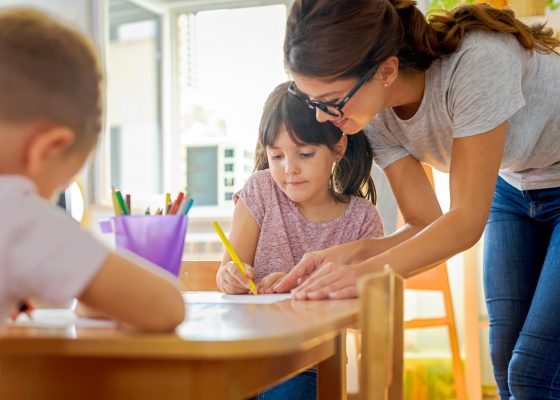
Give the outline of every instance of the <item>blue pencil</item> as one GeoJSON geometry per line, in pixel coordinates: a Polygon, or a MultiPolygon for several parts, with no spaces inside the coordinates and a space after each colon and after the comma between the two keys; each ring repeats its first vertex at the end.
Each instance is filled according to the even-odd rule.
{"type": "Polygon", "coordinates": [[[192,206],[194,201],[192,197],[191,197],[188,202],[185,208],[185,210],[183,215],[187,215],[189,211],[192,206]]]}

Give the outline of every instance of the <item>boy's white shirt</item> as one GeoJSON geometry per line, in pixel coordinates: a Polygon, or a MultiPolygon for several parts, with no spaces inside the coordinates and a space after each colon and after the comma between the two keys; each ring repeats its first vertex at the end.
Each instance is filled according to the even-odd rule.
{"type": "Polygon", "coordinates": [[[4,322],[6,314],[18,301],[29,297],[33,297],[55,306],[63,305],[82,293],[108,256],[110,250],[98,241],[62,210],[39,196],[33,182],[23,176],[7,175],[0,175],[0,326],[4,322]]]}

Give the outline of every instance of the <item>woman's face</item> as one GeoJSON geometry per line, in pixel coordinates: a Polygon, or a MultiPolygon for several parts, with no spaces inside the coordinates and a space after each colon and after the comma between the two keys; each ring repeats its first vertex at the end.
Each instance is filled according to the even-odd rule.
{"type": "MultiPolygon", "coordinates": [[[[345,115],[341,118],[332,116],[316,108],[315,110],[316,118],[319,122],[330,122],[347,134],[355,134],[364,128],[369,122],[381,109],[385,108],[386,96],[384,83],[377,72],[371,79],[362,86],[358,90],[345,105],[342,110],[345,115]]],[[[359,78],[342,79],[330,82],[325,81],[315,77],[293,74],[293,79],[299,92],[305,95],[311,100],[332,102],[337,103],[349,93],[359,81],[359,78]]]]}

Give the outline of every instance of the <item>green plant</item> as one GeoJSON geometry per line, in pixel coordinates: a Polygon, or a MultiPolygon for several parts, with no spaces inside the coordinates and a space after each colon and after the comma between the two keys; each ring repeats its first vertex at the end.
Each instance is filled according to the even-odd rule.
{"type": "Polygon", "coordinates": [[[547,2],[546,4],[549,9],[553,11],[560,7],[560,2],[553,0],[547,0],[547,2]]]}
{"type": "MultiPolygon", "coordinates": [[[[438,10],[449,10],[459,4],[467,4],[474,3],[474,0],[431,0],[431,1],[428,7],[428,12],[432,12],[438,10]]],[[[554,0],[550,0],[548,1],[552,1],[554,0]]]]}

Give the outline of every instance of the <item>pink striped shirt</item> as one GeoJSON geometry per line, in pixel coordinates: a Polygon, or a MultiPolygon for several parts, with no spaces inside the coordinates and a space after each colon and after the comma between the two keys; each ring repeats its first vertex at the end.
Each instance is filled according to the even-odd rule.
{"type": "Polygon", "coordinates": [[[377,209],[369,200],[352,196],[347,209],[343,214],[331,221],[323,223],[314,223],[306,220],[297,207],[274,182],[269,170],[263,170],[255,173],[250,177],[243,189],[236,193],[234,201],[241,200],[248,209],[260,228],[260,235],[257,246],[253,265],[256,275],[255,280],[259,281],[264,277],[274,272],[289,272],[300,260],[305,253],[330,247],[339,244],[367,237],[378,237],[383,235],[383,226],[377,209]]]}

